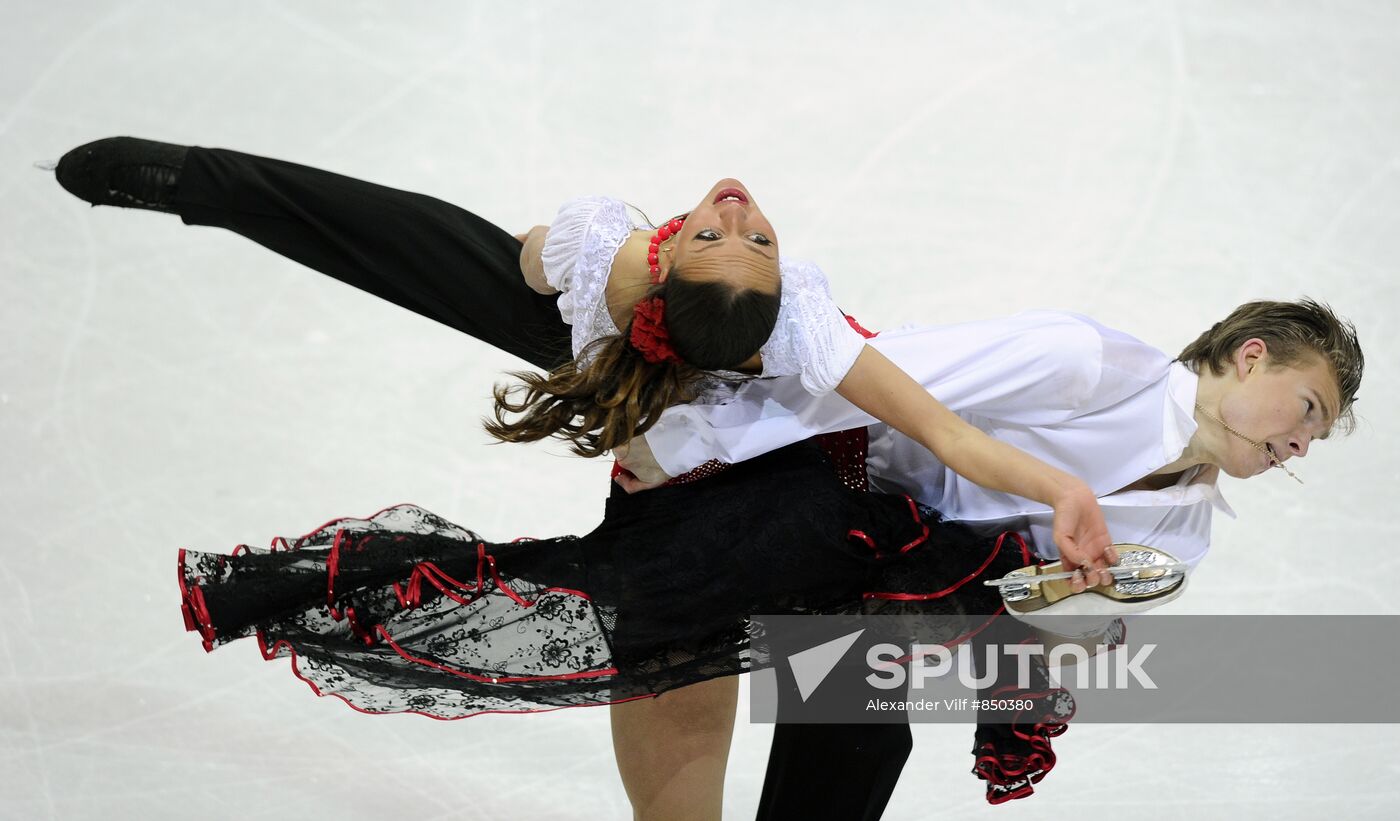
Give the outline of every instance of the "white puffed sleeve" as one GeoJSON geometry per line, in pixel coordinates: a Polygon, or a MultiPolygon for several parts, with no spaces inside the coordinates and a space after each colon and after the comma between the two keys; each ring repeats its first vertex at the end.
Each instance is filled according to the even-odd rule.
{"type": "Polygon", "coordinates": [[[606,288],[614,256],[629,236],[632,226],[622,201],[605,197],[591,196],[570,200],[562,205],[548,231],[540,254],[546,282],[561,293],[557,305],[563,320],[572,325],[572,346],[576,357],[589,342],[599,337],[619,332],[607,311],[606,288]]]}
{"type": "Polygon", "coordinates": [[[780,308],[776,326],[769,340],[760,350],[763,363],[763,376],[799,376],[803,388],[815,397],[830,393],[847,375],[866,343],[865,338],[849,324],[831,296],[827,279],[818,266],[805,261],[782,258],[779,263],[782,280],[780,308]]]}

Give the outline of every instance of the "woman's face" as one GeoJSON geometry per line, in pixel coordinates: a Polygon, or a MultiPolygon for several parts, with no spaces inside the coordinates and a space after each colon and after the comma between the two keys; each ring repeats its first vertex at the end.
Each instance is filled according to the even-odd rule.
{"type": "MultiPolygon", "coordinates": [[[[1220,402],[1219,415],[1224,422],[1241,434],[1264,445],[1281,461],[1306,455],[1313,441],[1328,437],[1339,410],[1340,392],[1330,368],[1320,356],[1308,356],[1290,366],[1271,366],[1265,342],[1253,338],[1240,347],[1232,364],[1233,379],[1220,402]]],[[[1266,454],[1238,437],[1227,435],[1220,439],[1215,461],[1229,475],[1241,478],[1257,475],[1272,467],[1273,463],[1266,454]]]]}
{"type": "Polygon", "coordinates": [[[738,287],[772,293],[779,289],[778,246],[776,232],[743,185],[738,180],[727,178],[717,182],[696,207],[691,210],[670,248],[670,265],[684,267],[687,277],[699,279],[715,278],[727,281],[738,287]]]}

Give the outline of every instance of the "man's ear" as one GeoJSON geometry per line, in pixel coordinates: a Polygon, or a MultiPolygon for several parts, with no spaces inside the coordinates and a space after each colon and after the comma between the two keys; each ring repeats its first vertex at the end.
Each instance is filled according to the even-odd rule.
{"type": "Polygon", "coordinates": [[[1237,378],[1243,381],[1256,366],[1262,368],[1267,365],[1268,355],[1267,343],[1259,338],[1251,338],[1242,343],[1237,349],[1233,358],[1233,364],[1235,365],[1237,378]]]}

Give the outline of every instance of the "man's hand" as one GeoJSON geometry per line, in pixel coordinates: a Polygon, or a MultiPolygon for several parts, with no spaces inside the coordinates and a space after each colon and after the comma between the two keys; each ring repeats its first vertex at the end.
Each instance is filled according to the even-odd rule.
{"type": "Polygon", "coordinates": [[[1062,566],[1068,571],[1082,571],[1081,575],[1071,579],[1071,587],[1077,594],[1090,586],[1112,583],[1113,579],[1107,568],[1119,560],[1106,526],[1102,512],[1092,491],[1088,486],[1077,480],[1056,497],[1054,504],[1053,537],[1060,554],[1062,566]]]}
{"type": "Polygon", "coordinates": [[[664,482],[643,483],[632,474],[625,470],[614,477],[614,481],[622,487],[626,492],[630,494],[655,488],[661,486],[664,482]]]}
{"type": "Polygon", "coordinates": [[[658,487],[673,478],[660,469],[644,436],[634,436],[627,444],[614,449],[614,455],[625,472],[616,477],[615,481],[629,493],[658,487]]]}

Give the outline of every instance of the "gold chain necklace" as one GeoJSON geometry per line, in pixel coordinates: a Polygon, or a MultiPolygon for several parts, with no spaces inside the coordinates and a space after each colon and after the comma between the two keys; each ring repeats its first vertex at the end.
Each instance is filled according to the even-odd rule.
{"type": "Polygon", "coordinates": [[[1195,408],[1209,418],[1222,426],[1225,430],[1249,443],[1268,457],[1275,467],[1281,468],[1292,478],[1300,484],[1304,484],[1302,480],[1284,465],[1268,447],[1237,431],[1220,419],[1205,409],[1200,403],[1196,401],[1195,408]]]}

